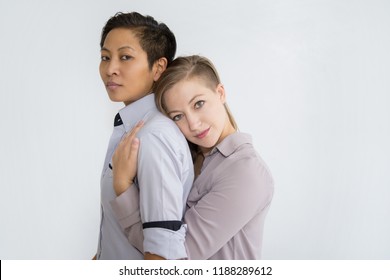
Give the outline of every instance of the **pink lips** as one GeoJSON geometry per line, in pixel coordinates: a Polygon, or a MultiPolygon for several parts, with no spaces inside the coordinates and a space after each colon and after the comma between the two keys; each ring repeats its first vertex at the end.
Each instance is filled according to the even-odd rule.
{"type": "Polygon", "coordinates": [[[120,85],[116,83],[112,82],[108,82],[106,85],[107,88],[111,90],[113,90],[117,89],[120,85]]]}
{"type": "Polygon", "coordinates": [[[195,136],[200,139],[201,139],[205,137],[208,133],[210,129],[209,127],[208,129],[204,130],[204,131],[197,135],[195,136]]]}

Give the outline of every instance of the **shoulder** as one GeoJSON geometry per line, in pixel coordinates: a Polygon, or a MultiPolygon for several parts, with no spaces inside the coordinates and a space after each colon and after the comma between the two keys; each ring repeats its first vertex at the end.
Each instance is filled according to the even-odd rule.
{"type": "Polygon", "coordinates": [[[238,143],[233,151],[228,157],[223,156],[221,164],[221,168],[218,168],[218,179],[222,181],[230,181],[245,184],[245,185],[254,187],[259,186],[269,188],[273,188],[274,183],[272,175],[268,166],[256,150],[248,134],[240,133],[236,135],[236,143],[238,143]]]}
{"type": "Polygon", "coordinates": [[[155,112],[147,118],[144,125],[137,135],[140,140],[140,144],[139,157],[151,157],[155,158],[161,156],[174,158],[181,161],[191,161],[191,156],[189,150],[188,144],[184,136],[174,122],[159,112],[155,112]]]}
{"type": "Polygon", "coordinates": [[[223,172],[226,174],[230,173],[240,177],[245,176],[258,177],[261,173],[265,176],[271,176],[270,170],[265,162],[258,153],[255,149],[252,144],[248,143],[242,145],[236,149],[234,153],[225,159],[226,163],[225,169],[223,172]]]}
{"type": "Polygon", "coordinates": [[[159,112],[153,112],[153,114],[149,115],[145,121],[143,128],[139,131],[138,136],[140,139],[145,141],[152,140],[156,138],[170,142],[174,141],[175,142],[185,142],[185,138],[175,123],[170,119],[159,112]]]}
{"type": "Polygon", "coordinates": [[[272,176],[268,166],[255,148],[252,142],[248,143],[244,143],[243,145],[239,146],[237,150],[232,155],[232,160],[238,169],[242,171],[242,173],[247,175],[250,174],[253,176],[257,176],[261,175],[269,177],[272,181],[272,176]]]}

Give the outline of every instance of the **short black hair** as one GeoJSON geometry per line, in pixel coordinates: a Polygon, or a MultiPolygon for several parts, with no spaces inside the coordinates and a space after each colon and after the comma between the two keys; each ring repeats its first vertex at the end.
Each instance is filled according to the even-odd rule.
{"type": "Polygon", "coordinates": [[[172,31],[164,23],[160,23],[150,16],[145,16],[135,12],[126,13],[118,12],[108,20],[102,30],[100,46],[102,48],[108,33],[115,28],[127,28],[135,32],[140,41],[140,45],[147,54],[147,56],[150,69],[157,60],[163,57],[167,59],[169,65],[173,60],[175,56],[177,46],[175,37],[172,31]]]}

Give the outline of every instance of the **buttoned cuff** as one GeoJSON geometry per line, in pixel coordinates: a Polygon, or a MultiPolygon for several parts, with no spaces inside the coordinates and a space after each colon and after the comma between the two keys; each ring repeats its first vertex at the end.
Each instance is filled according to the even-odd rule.
{"type": "Polygon", "coordinates": [[[143,230],[144,236],[144,251],[149,253],[158,255],[166,259],[182,259],[187,258],[187,253],[185,247],[185,237],[187,229],[187,225],[183,224],[179,230],[175,231],[167,229],[161,228],[147,228],[143,230]]]}
{"type": "Polygon", "coordinates": [[[122,228],[125,229],[141,221],[140,217],[139,204],[139,190],[133,183],[127,190],[110,202],[114,214],[122,228]]]}

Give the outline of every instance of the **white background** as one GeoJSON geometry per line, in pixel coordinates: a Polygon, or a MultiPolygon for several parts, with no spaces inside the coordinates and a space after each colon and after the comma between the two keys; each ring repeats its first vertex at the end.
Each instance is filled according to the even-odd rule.
{"type": "Polygon", "coordinates": [[[264,259],[390,259],[390,253],[390,48],[390,2],[385,0],[272,0],[131,1],[65,0],[10,1],[0,0],[0,156],[0,259],[89,259],[95,254],[99,229],[100,193],[99,179],[115,113],[123,105],[110,103],[98,73],[100,32],[107,19],[118,11],[139,11],[166,23],[175,32],[178,43],[178,55],[201,54],[211,58],[218,68],[228,94],[228,102],[242,131],[252,133],[257,149],[268,164],[275,179],[275,196],[266,222],[263,255],[264,259]]]}

